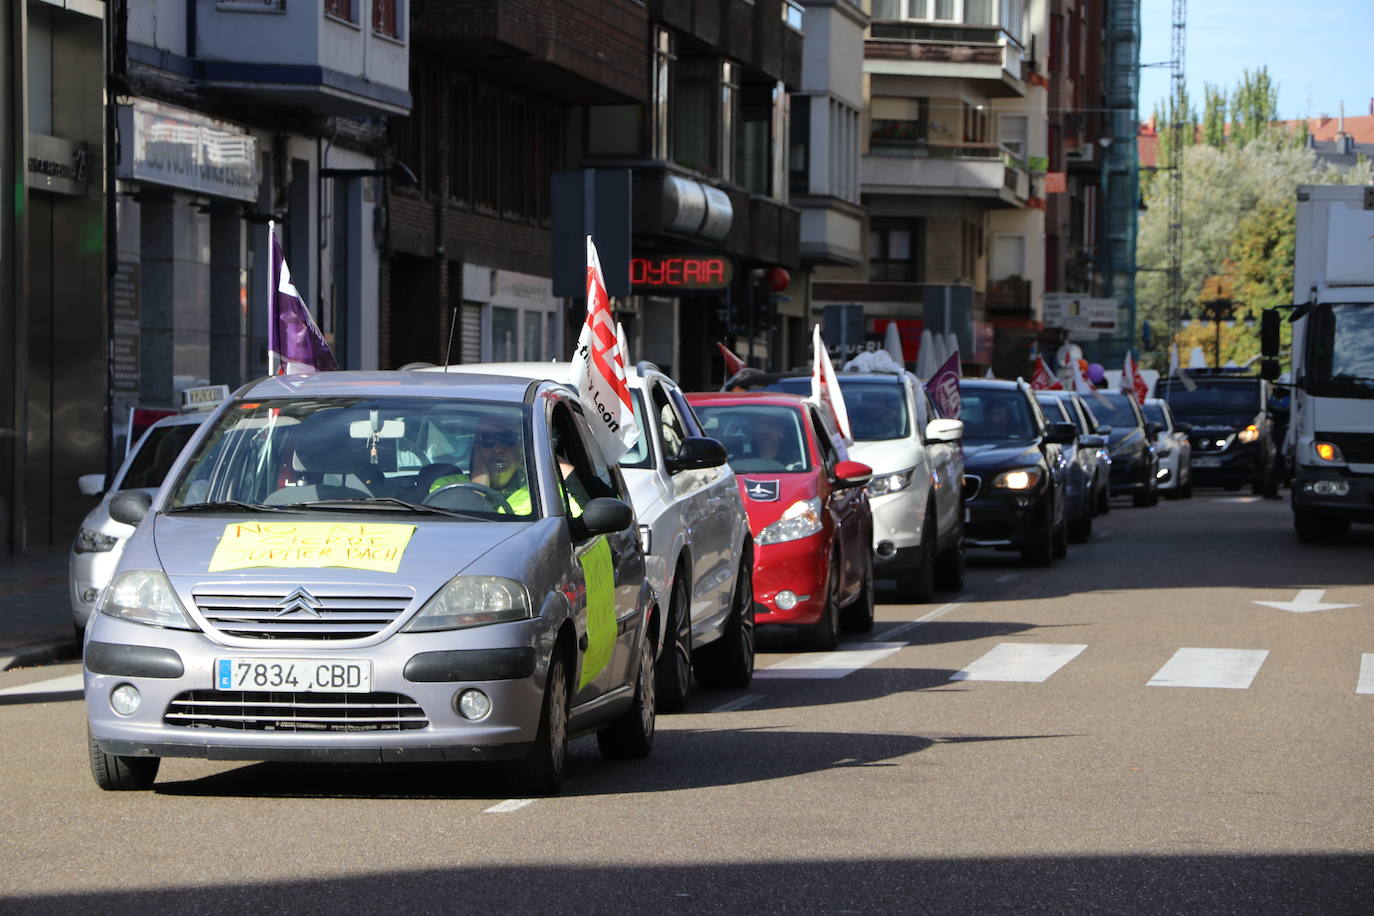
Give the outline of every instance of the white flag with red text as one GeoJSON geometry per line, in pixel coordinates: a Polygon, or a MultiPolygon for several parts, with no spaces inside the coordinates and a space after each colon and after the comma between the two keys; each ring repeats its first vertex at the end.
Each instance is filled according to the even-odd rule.
{"type": "Polygon", "coordinates": [[[635,420],[625,370],[628,359],[618,333],[593,239],[587,236],[587,314],[572,360],[572,381],[589,412],[588,419],[594,435],[609,461],[617,461],[637,440],[640,433],[635,420]]]}
{"type": "Polygon", "coordinates": [[[828,408],[835,422],[837,432],[847,442],[853,441],[847,412],[836,374],[821,336],[820,324],[815,324],[813,331],[813,371],[811,389],[811,397],[815,402],[828,408]]]}
{"type": "Polygon", "coordinates": [[[1044,358],[1037,356],[1032,374],[1031,385],[1032,390],[1060,390],[1063,386],[1044,358]]]}
{"type": "Polygon", "coordinates": [[[1121,380],[1121,390],[1133,396],[1138,404],[1143,406],[1148,395],[1149,387],[1139,372],[1129,351],[1125,355],[1121,380]]]}

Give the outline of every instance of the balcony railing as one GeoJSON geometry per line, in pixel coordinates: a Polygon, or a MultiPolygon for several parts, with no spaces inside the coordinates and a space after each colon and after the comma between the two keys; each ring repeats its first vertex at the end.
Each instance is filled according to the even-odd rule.
{"type": "Polygon", "coordinates": [[[866,192],[897,194],[962,193],[1000,198],[1009,205],[1017,205],[1028,198],[1029,175],[1020,161],[996,144],[926,144],[922,152],[916,152],[914,147],[891,147],[875,144],[869,154],[864,156],[861,165],[861,179],[866,192]]]}

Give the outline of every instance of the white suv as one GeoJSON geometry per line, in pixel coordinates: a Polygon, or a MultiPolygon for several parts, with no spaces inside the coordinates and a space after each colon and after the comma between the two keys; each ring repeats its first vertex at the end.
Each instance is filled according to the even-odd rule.
{"type": "MultiPolygon", "coordinates": [[[[675,712],[685,706],[693,670],[700,685],[714,687],[744,687],[750,682],[754,666],[753,549],[746,512],[723,446],[706,437],[698,420],[675,381],[648,362],[626,370],[637,422],[643,432],[635,448],[621,457],[620,464],[640,526],[649,579],[667,613],[661,616],[660,663],[655,667],[658,709],[675,712]]],[[[447,371],[571,382],[570,362],[510,362],[453,365],[447,371]]],[[[440,366],[422,371],[444,371],[440,366]]]]}

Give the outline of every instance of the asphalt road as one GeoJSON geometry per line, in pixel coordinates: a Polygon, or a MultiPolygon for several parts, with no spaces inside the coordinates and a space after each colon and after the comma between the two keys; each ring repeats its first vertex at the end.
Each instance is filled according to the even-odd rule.
{"type": "Polygon", "coordinates": [[[1374,903],[1374,528],[1342,544],[1303,548],[1292,535],[1286,504],[1202,490],[1193,500],[1140,510],[1118,501],[1092,537],[1049,570],[1022,569],[1009,554],[973,558],[966,592],[929,605],[881,604],[874,636],[826,659],[796,653],[790,633],[763,638],[759,675],[746,691],[699,691],[686,714],[660,718],[655,753],[646,761],[603,763],[589,738],[573,744],[572,779],[560,798],[509,799],[493,771],[438,766],[336,767],[167,760],[150,793],[101,793],[86,765],[83,710],[72,664],[0,673],[0,913],[304,912],[869,913],[881,912],[1370,913],[1374,903]],[[1254,603],[1292,603],[1302,589],[1303,603],[1354,605],[1301,612],[1254,603]]]}

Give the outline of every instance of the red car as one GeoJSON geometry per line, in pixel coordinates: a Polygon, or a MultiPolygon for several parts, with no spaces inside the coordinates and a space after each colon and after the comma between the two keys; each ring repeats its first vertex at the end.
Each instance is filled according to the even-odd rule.
{"type": "Polygon", "coordinates": [[[873,470],[865,464],[844,460],[836,452],[834,427],[815,406],[799,396],[768,392],[688,394],[688,399],[703,424],[705,434],[724,443],[743,496],[755,544],[754,585],[756,624],[797,625],[807,648],[830,649],[836,645],[839,631],[868,632],[873,624],[872,518],[866,488],[873,470]]]}

